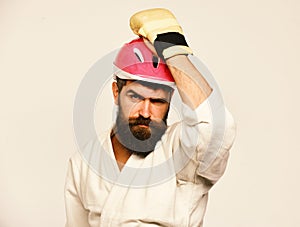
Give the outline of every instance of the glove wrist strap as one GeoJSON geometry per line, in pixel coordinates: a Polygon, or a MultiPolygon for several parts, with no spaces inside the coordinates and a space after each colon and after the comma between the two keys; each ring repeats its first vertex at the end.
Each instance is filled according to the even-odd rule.
{"type": "MultiPolygon", "coordinates": [[[[184,46],[188,47],[188,45],[183,35],[177,32],[167,32],[169,33],[158,34],[157,37],[154,42],[154,46],[158,55],[162,58],[165,59],[165,57],[162,52],[168,48],[175,46],[184,46]]],[[[187,52],[186,54],[188,54],[187,52]]]]}

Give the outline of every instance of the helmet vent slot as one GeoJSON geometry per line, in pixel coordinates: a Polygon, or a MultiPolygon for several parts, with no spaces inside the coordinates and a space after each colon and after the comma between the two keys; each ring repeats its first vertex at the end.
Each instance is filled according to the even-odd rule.
{"type": "Polygon", "coordinates": [[[134,48],[133,51],[136,56],[137,57],[139,61],[143,63],[144,61],[144,60],[143,56],[141,52],[138,48],[134,48]]]}
{"type": "Polygon", "coordinates": [[[153,55],[152,60],[153,66],[154,68],[158,68],[159,62],[159,58],[158,57],[153,55]]]}

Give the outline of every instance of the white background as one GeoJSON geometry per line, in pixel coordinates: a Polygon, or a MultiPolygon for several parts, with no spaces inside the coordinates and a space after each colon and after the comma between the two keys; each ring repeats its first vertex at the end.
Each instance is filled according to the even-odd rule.
{"type": "Polygon", "coordinates": [[[167,1],[113,0],[107,1],[85,0],[18,0],[0,0],[0,186],[0,227],[46,227],[63,226],[65,221],[63,191],[67,160],[76,149],[72,121],[73,104],[78,86],[88,69],[101,57],[135,37],[131,32],[128,25],[129,18],[134,12],[151,7],[167,7],[174,13],[184,29],[187,39],[195,54],[204,62],[216,79],[222,91],[226,104],[235,117],[238,127],[236,140],[232,150],[229,164],[224,176],[211,191],[204,227],[300,227],[299,202],[300,185],[299,180],[300,167],[299,122],[300,109],[298,99],[300,95],[299,88],[300,78],[299,62],[300,42],[300,2],[295,0],[255,0],[167,1]]]}

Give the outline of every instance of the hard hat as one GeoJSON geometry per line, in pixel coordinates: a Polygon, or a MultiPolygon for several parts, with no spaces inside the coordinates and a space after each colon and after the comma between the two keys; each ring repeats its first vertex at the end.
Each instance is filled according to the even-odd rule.
{"type": "Polygon", "coordinates": [[[162,84],[167,85],[173,87],[175,86],[175,82],[165,62],[160,58],[154,55],[151,51],[145,44],[142,38],[132,40],[131,42],[125,44],[119,51],[114,62],[114,78],[118,77],[122,79],[135,80],[141,80],[149,82],[162,84]]]}

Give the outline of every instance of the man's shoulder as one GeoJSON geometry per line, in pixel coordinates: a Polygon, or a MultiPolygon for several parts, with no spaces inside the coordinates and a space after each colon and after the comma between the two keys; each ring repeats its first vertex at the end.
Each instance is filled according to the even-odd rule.
{"type": "Polygon", "coordinates": [[[181,123],[182,123],[181,121],[177,121],[175,122],[171,123],[173,124],[168,125],[167,129],[165,133],[165,135],[171,135],[177,130],[181,127],[181,123]]]}
{"type": "Polygon", "coordinates": [[[95,137],[90,139],[80,145],[77,144],[77,148],[75,152],[71,155],[70,160],[72,162],[81,167],[82,163],[87,162],[87,159],[91,158],[91,154],[92,154],[101,150],[108,149],[107,147],[110,143],[109,139],[110,137],[110,133],[111,129],[100,134],[95,137]]]}

